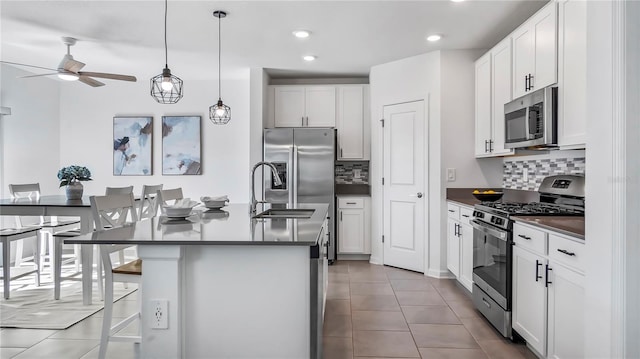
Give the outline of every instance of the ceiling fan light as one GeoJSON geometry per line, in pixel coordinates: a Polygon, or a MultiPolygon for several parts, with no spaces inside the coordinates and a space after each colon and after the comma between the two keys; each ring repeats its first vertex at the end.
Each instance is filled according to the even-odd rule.
{"type": "Polygon", "coordinates": [[[61,79],[67,81],[75,81],[79,79],[79,76],[76,74],[68,72],[59,72],[57,76],[61,79]]]}
{"type": "Polygon", "coordinates": [[[231,117],[231,108],[223,103],[220,98],[217,103],[217,104],[210,106],[209,111],[209,117],[212,123],[222,125],[226,124],[230,121],[231,117]]]}

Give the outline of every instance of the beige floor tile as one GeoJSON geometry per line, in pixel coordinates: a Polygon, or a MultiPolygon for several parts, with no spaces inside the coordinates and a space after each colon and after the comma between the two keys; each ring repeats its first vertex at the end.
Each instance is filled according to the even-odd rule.
{"type": "Polygon", "coordinates": [[[349,274],[347,273],[339,273],[329,272],[329,283],[336,284],[342,284],[349,283],[349,274]]]}
{"type": "Polygon", "coordinates": [[[457,286],[456,281],[456,279],[442,279],[430,277],[427,277],[433,286],[437,288],[440,287],[446,286],[455,287],[457,286]]]}
{"type": "Polygon", "coordinates": [[[387,283],[388,279],[386,274],[384,271],[374,272],[360,271],[362,272],[349,273],[350,282],[368,282],[387,283]]]}
{"type": "MultiPolygon", "coordinates": [[[[113,341],[108,344],[107,348],[106,359],[136,359],[140,358],[140,345],[135,343],[127,342],[113,342],[113,341]]],[[[80,359],[97,359],[99,356],[99,346],[98,346],[92,350],[88,353],[81,357],[80,359]]]]}
{"type": "Polygon", "coordinates": [[[389,283],[381,283],[359,282],[355,282],[350,284],[351,295],[394,295],[394,291],[389,283]]]}
{"type": "Polygon", "coordinates": [[[470,293],[469,295],[463,291],[467,290],[458,287],[447,285],[436,287],[437,290],[443,298],[447,301],[471,301],[470,293]]]}
{"type": "Polygon", "coordinates": [[[462,318],[461,320],[463,324],[472,335],[477,341],[488,340],[499,340],[503,339],[502,335],[483,317],[478,317],[476,318],[462,318]]]}
{"type": "Polygon", "coordinates": [[[339,261],[329,266],[328,265],[328,269],[329,273],[335,273],[348,274],[348,265],[343,263],[341,262],[343,261],[339,261]]]}
{"type": "Polygon", "coordinates": [[[5,328],[0,333],[0,346],[10,348],[28,348],[56,333],[56,330],[28,329],[21,329],[5,328]]]}
{"type": "Polygon", "coordinates": [[[350,299],[350,288],[348,283],[336,283],[338,284],[329,283],[327,290],[327,299],[350,299]]]}
{"type": "Polygon", "coordinates": [[[419,348],[419,351],[422,357],[422,358],[435,359],[487,359],[486,355],[482,349],[474,349],[442,348],[419,348]]]}
{"type": "Polygon", "coordinates": [[[351,261],[348,263],[349,269],[349,274],[366,272],[369,273],[384,273],[385,271],[384,267],[380,265],[373,265],[366,261],[351,261]]]}
{"type": "Polygon", "coordinates": [[[434,291],[435,289],[428,280],[424,279],[390,279],[391,285],[395,291],[434,291]]]}
{"type": "Polygon", "coordinates": [[[77,359],[83,356],[99,345],[99,340],[78,340],[56,339],[46,339],[24,351],[16,356],[14,357],[17,359],[47,358],[48,359],[54,358],[77,359]]]}
{"type": "Polygon", "coordinates": [[[353,359],[353,343],[351,338],[331,337],[324,337],[323,340],[323,358],[340,359],[353,359]]]}
{"type": "Polygon", "coordinates": [[[25,348],[0,348],[0,358],[5,359],[10,359],[27,349],[25,348]]]}
{"type": "Polygon", "coordinates": [[[478,318],[483,316],[475,308],[472,302],[464,301],[448,301],[447,304],[455,313],[459,318],[478,318]]]}
{"type": "Polygon", "coordinates": [[[490,359],[525,359],[524,355],[517,349],[517,345],[510,344],[504,340],[489,340],[485,341],[480,341],[478,342],[481,347],[485,352],[490,359]]]}
{"type": "Polygon", "coordinates": [[[479,348],[478,344],[468,331],[467,331],[463,325],[420,324],[410,324],[410,328],[416,343],[419,348],[479,348]]]}
{"type": "Polygon", "coordinates": [[[422,273],[405,270],[392,267],[385,266],[385,270],[388,278],[391,279],[427,279],[429,278],[422,273]]]}
{"type": "Polygon", "coordinates": [[[409,306],[414,305],[446,305],[444,301],[440,295],[435,291],[397,291],[396,289],[395,293],[397,298],[400,305],[405,305],[409,306]]]}
{"type": "Polygon", "coordinates": [[[326,304],[325,315],[351,315],[351,305],[350,300],[336,299],[327,299],[326,304]]]}
{"type": "Polygon", "coordinates": [[[353,329],[354,331],[361,330],[378,330],[401,331],[409,331],[409,328],[402,313],[401,312],[383,311],[353,311],[352,317],[353,329]]]}
{"type": "Polygon", "coordinates": [[[335,337],[352,337],[352,321],[350,315],[325,315],[324,321],[323,334],[326,337],[332,336],[335,337]]]}
{"type": "Polygon", "coordinates": [[[370,356],[393,357],[420,358],[419,353],[410,332],[386,331],[354,331],[354,356],[370,356]]]}
{"type": "Polygon", "coordinates": [[[460,320],[448,306],[444,305],[445,306],[403,306],[401,307],[407,322],[411,324],[461,324],[460,320]]]}
{"type": "Polygon", "coordinates": [[[387,311],[400,311],[400,307],[397,301],[395,296],[391,295],[362,296],[357,295],[351,295],[351,308],[352,312],[357,310],[364,311],[362,310],[387,311]]]}

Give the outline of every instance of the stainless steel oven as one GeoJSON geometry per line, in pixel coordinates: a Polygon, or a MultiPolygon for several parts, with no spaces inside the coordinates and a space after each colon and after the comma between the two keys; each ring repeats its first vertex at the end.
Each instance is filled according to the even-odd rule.
{"type": "MultiPolygon", "coordinates": [[[[475,306],[505,337],[511,337],[511,297],[512,235],[510,230],[502,228],[474,219],[470,222],[474,229],[473,241],[474,245],[473,268],[473,278],[474,284],[472,295],[475,306]]],[[[488,215],[475,212],[473,216],[483,218],[488,215]]],[[[489,220],[501,222],[503,218],[493,217],[489,220]]]]}
{"type": "Polygon", "coordinates": [[[547,87],[516,99],[504,105],[505,121],[505,148],[517,148],[540,147],[544,148],[557,146],[557,87],[547,87]]]}

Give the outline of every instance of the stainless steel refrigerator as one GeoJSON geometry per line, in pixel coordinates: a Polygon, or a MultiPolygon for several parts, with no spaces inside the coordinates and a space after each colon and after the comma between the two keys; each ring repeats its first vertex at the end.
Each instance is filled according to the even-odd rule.
{"type": "Polygon", "coordinates": [[[278,129],[264,129],[264,149],[263,156],[265,161],[274,163],[282,181],[282,185],[278,186],[273,183],[273,175],[264,176],[263,188],[265,201],[272,203],[329,203],[329,225],[330,237],[328,258],[330,262],[335,260],[336,252],[334,212],[335,201],[334,192],[335,145],[336,135],[334,128],[276,128],[278,129]]]}

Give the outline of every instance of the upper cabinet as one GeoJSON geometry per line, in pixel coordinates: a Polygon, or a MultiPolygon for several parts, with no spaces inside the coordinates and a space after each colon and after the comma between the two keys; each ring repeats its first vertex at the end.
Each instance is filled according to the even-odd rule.
{"type": "Polygon", "coordinates": [[[295,86],[274,86],[274,103],[275,127],[335,127],[336,123],[336,90],[335,86],[295,86]]]}
{"type": "Polygon", "coordinates": [[[562,148],[585,148],[586,140],[586,69],[587,49],[586,40],[587,26],[586,22],[587,10],[587,2],[577,0],[561,0],[558,4],[559,29],[558,34],[559,51],[558,64],[558,145],[562,148]]]}
{"type": "Polygon", "coordinates": [[[513,44],[513,98],[521,97],[527,93],[553,84],[557,83],[557,60],[558,56],[557,31],[557,3],[552,1],[540,10],[514,32],[511,36],[513,44]]]}
{"type": "Polygon", "coordinates": [[[336,124],[338,140],[338,160],[368,160],[370,156],[369,106],[369,85],[341,85],[337,87],[337,119],[336,124]]]}

